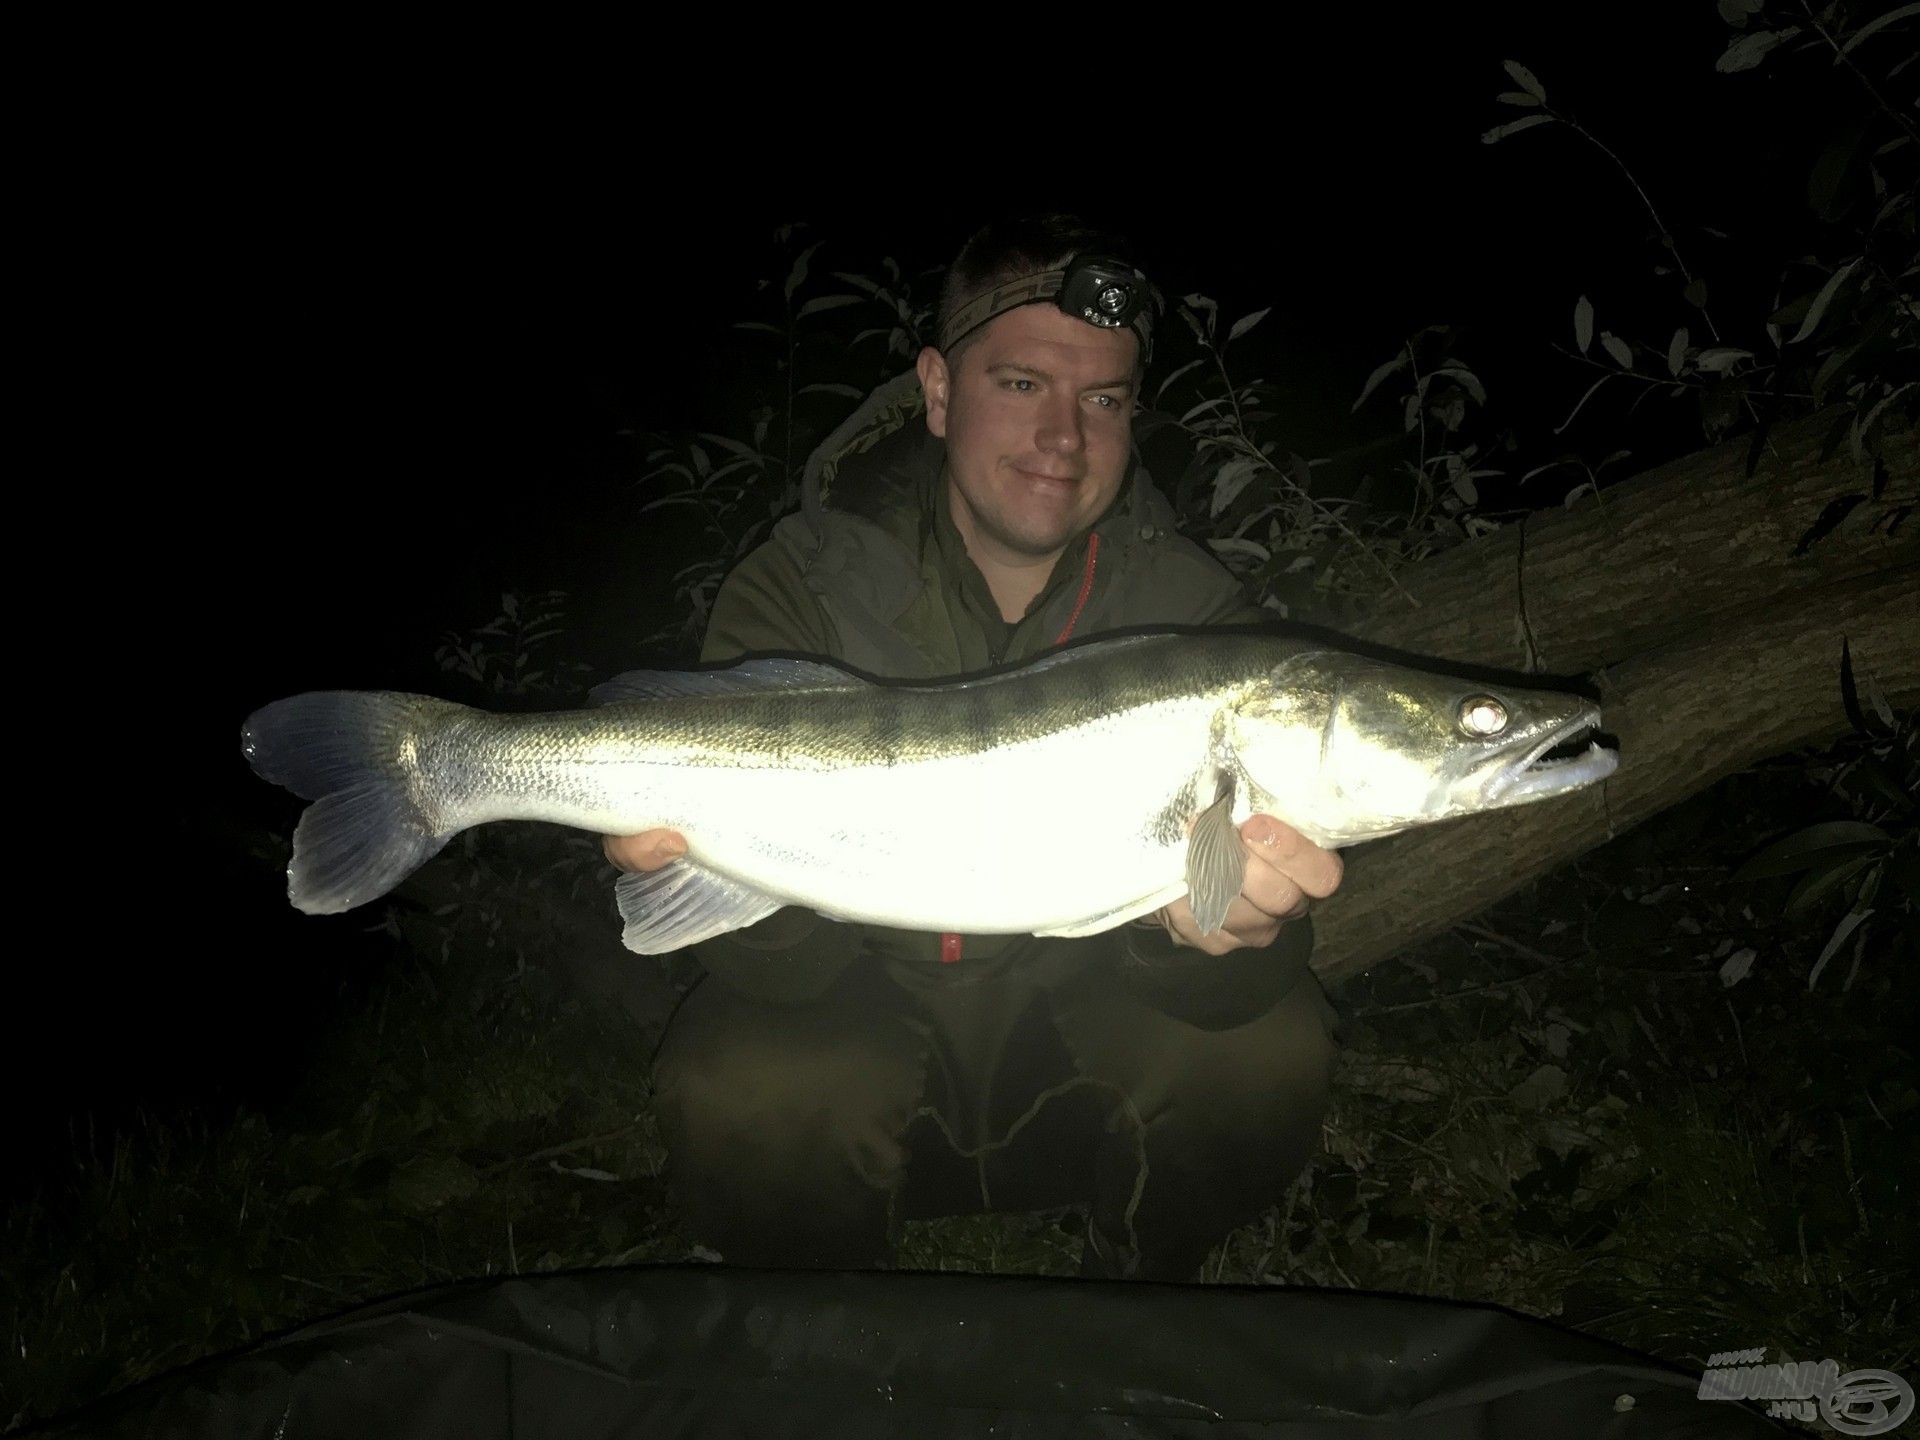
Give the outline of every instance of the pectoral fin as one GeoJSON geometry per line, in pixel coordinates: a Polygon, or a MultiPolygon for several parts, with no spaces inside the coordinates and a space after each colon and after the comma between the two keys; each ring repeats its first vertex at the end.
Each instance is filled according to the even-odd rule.
{"type": "Polygon", "coordinates": [[[1218,800],[1197,818],[1190,833],[1187,860],[1187,886],[1190,906],[1199,931],[1203,936],[1221,928],[1232,903],[1244,888],[1247,858],[1232,816],[1233,787],[1229,782],[1218,800]]]}
{"type": "Polygon", "coordinates": [[[622,875],[616,886],[616,899],[625,927],[622,938],[627,948],[643,954],[664,953],[751,925],[782,907],[785,902],[682,858],[657,871],[622,875]]]}

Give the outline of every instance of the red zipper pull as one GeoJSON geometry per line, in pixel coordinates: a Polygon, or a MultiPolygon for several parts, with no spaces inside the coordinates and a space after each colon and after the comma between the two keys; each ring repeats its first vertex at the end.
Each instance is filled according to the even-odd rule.
{"type": "Polygon", "coordinates": [[[962,948],[963,938],[959,933],[946,932],[941,935],[941,948],[940,959],[941,963],[956,963],[962,958],[962,948]]]}

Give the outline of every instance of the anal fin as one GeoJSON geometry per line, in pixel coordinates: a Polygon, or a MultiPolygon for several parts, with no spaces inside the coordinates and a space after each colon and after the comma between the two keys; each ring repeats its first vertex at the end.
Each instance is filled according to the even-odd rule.
{"type": "Polygon", "coordinates": [[[720,874],[684,857],[656,871],[623,875],[616,884],[616,899],[625,926],[622,938],[626,947],[640,954],[662,954],[756,923],[787,903],[720,874]]]}

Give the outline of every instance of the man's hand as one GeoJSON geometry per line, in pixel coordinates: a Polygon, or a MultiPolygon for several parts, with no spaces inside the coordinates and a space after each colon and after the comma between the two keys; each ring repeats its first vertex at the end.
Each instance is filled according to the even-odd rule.
{"type": "Polygon", "coordinates": [[[1341,882],[1344,866],[1338,853],[1320,848],[1291,827],[1268,815],[1252,815],[1239,829],[1248,857],[1242,892],[1231,904],[1221,929],[1203,937],[1199,932],[1186,895],[1159,910],[1155,915],[1176,943],[1219,955],[1244,947],[1263,947],[1273,942],[1283,922],[1305,914],[1309,897],[1319,899],[1332,895],[1341,882]]]}
{"type": "Polygon", "coordinates": [[[686,853],[687,845],[679,833],[669,829],[654,829],[633,835],[623,836],[603,836],[603,850],[609,862],[622,871],[630,873],[658,870],[686,853]]]}

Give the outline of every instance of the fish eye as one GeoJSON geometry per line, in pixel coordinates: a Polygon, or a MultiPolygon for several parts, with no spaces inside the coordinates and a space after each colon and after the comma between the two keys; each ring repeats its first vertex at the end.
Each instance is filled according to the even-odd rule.
{"type": "Polygon", "coordinates": [[[1481,737],[1496,736],[1506,729],[1509,719],[1506,707],[1497,698],[1482,695],[1471,697],[1461,703],[1459,714],[1459,726],[1466,734],[1481,737]]]}

